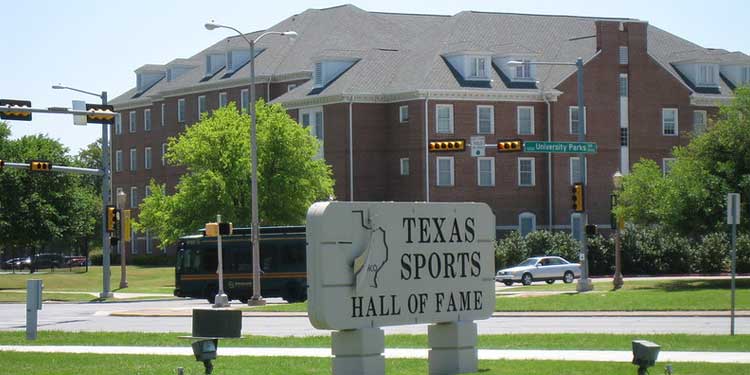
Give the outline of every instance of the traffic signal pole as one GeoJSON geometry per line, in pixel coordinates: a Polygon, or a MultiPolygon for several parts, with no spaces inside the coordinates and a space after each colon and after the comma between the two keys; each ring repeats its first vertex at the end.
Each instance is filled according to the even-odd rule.
{"type": "MultiPolygon", "coordinates": [[[[110,258],[111,247],[110,249],[109,235],[106,230],[106,216],[107,214],[106,207],[111,204],[110,169],[108,126],[107,124],[102,124],[102,169],[103,173],[102,180],[102,246],[103,262],[102,260],[103,272],[103,287],[99,298],[113,298],[110,286],[111,279],[110,258]]],[[[101,94],[102,105],[107,105],[107,92],[103,91],[101,94]]]]}
{"type": "MultiPolygon", "coordinates": [[[[587,222],[587,215],[584,202],[584,208],[580,214],[581,218],[579,222],[579,227],[581,251],[581,276],[576,288],[577,292],[593,291],[593,285],[589,277],[589,269],[587,239],[585,229],[587,222]]],[[[577,72],[578,120],[579,124],[578,129],[578,142],[585,142],[585,134],[586,120],[584,100],[583,67],[583,59],[579,57],[576,61],[577,72]]],[[[582,153],[579,157],[580,182],[585,190],[586,186],[586,159],[582,153]]]]}

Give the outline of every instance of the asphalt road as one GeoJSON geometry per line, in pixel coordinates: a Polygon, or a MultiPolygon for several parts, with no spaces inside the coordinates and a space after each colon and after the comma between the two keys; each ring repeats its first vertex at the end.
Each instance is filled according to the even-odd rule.
{"type": "MultiPolygon", "coordinates": [[[[656,333],[729,334],[729,319],[718,317],[494,317],[488,320],[478,322],[479,334],[546,333],[612,333],[633,334],[656,333]]],[[[191,332],[191,317],[123,317],[109,316],[108,312],[128,310],[203,307],[209,307],[204,300],[168,301],[150,301],[119,303],[64,303],[46,304],[39,313],[39,330],[84,331],[186,332],[191,332]]],[[[328,331],[316,330],[305,317],[243,317],[243,334],[287,336],[327,335],[328,331]]],[[[0,330],[25,330],[25,304],[0,304],[0,330]]],[[[401,333],[427,334],[427,325],[411,325],[385,328],[387,334],[401,333]]],[[[741,317],[736,320],[737,334],[750,334],[750,317],[741,317]]]]}

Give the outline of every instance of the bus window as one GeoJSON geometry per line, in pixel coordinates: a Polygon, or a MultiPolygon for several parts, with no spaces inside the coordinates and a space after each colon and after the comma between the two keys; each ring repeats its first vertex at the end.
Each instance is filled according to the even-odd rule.
{"type": "Polygon", "coordinates": [[[200,264],[198,270],[204,272],[215,273],[218,269],[218,264],[217,253],[216,249],[208,248],[204,248],[200,253],[200,264]]]}

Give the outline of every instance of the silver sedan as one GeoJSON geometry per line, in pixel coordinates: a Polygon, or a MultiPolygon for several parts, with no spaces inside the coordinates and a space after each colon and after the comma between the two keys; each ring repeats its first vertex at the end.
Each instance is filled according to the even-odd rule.
{"type": "Polygon", "coordinates": [[[576,263],[571,263],[561,257],[553,256],[547,256],[543,257],[533,257],[527,259],[515,267],[498,270],[496,275],[495,280],[509,286],[516,282],[520,282],[524,285],[529,285],[534,281],[545,281],[549,284],[553,283],[557,280],[561,280],[565,283],[572,283],[575,278],[579,278],[581,271],[580,264],[576,263]]]}

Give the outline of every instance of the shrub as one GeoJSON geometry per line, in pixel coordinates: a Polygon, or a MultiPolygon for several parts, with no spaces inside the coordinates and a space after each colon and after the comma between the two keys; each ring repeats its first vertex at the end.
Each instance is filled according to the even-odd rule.
{"type": "MultiPolygon", "coordinates": [[[[614,239],[605,237],[601,235],[590,236],[587,241],[588,249],[589,271],[589,275],[610,275],[614,274],[614,239]]],[[[577,256],[576,258],[567,260],[574,261],[578,261],[577,256]]]]}
{"type": "Polygon", "coordinates": [[[520,235],[518,231],[511,231],[507,236],[496,242],[495,247],[495,262],[496,268],[505,268],[508,266],[516,265],[528,257],[529,253],[524,240],[520,235]]]}
{"type": "Polygon", "coordinates": [[[737,237],[736,249],[737,259],[736,269],[738,273],[750,273],[750,235],[742,234],[737,237]]]}
{"type": "Polygon", "coordinates": [[[730,244],[726,234],[722,232],[715,232],[702,237],[701,242],[696,248],[693,254],[692,264],[695,272],[708,273],[716,273],[729,271],[729,262],[730,244]]]}

